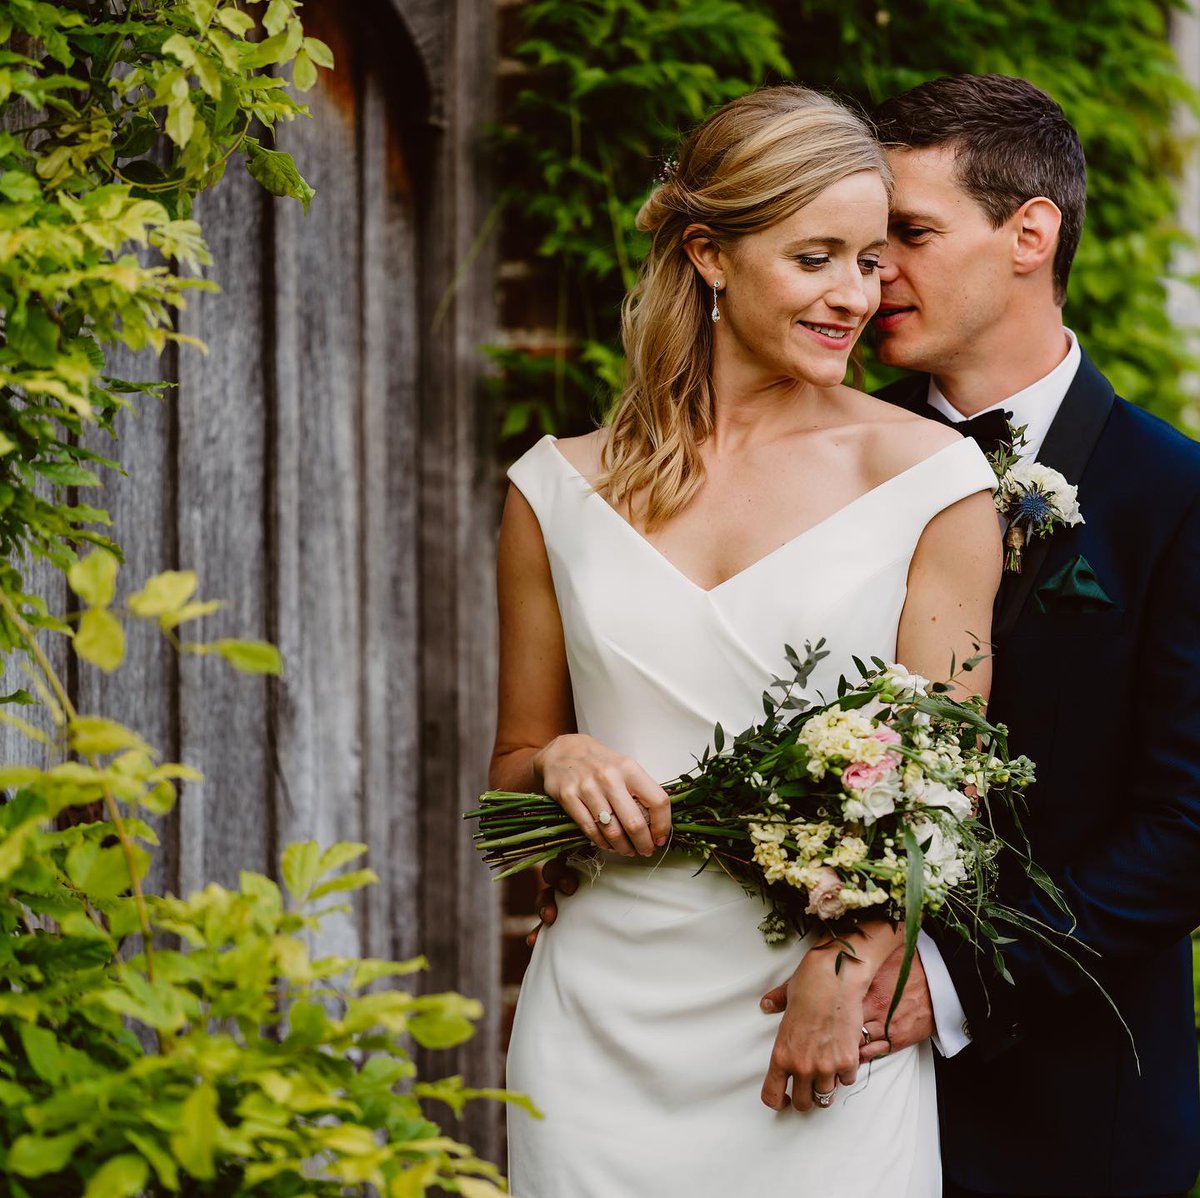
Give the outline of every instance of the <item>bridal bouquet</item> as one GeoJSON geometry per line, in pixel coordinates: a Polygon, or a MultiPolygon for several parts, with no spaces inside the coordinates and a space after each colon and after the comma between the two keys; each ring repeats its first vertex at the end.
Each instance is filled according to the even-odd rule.
{"type": "MultiPolygon", "coordinates": [[[[777,679],[763,698],[765,720],[728,740],[720,725],[694,769],[664,786],[672,798],[672,849],[724,870],[749,892],[761,895],[770,910],[759,928],[769,943],[819,923],[838,933],[857,918],[882,917],[905,923],[907,956],[910,961],[922,919],[928,916],[981,947],[990,942],[997,971],[1004,975],[999,924],[1028,928],[1043,939],[1048,931],[995,899],[996,856],[1004,844],[992,820],[1001,809],[1019,832],[1021,794],[1035,776],[1029,758],[1009,756],[1005,728],[986,720],[982,698],[951,699],[951,683],[934,683],[873,657],[870,667],[855,659],[861,678],[855,685],[841,678],[836,699],[816,706],[797,696],[825,652],[821,641],[803,659],[787,646],[793,680],[777,679]]],[[[477,846],[501,878],[559,855],[594,853],[580,829],[546,796],[489,791],[468,818],[478,819],[477,846]]],[[[1062,908],[1062,900],[1046,875],[1020,849],[1015,851],[1030,876],[1062,908]]],[[[980,655],[962,663],[967,671],[983,660],[980,655]]]]}

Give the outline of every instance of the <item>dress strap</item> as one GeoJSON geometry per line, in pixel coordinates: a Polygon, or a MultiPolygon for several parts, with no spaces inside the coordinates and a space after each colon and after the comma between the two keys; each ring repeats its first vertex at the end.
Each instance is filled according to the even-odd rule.
{"type": "Polygon", "coordinates": [[[547,434],[518,459],[507,471],[507,476],[529,503],[537,518],[548,548],[558,529],[578,528],[578,504],[587,496],[593,493],[588,483],[556,448],[554,435],[547,434]]]}

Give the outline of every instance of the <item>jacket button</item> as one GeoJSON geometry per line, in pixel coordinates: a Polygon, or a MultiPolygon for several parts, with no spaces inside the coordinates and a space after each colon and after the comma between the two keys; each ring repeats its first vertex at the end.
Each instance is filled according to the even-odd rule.
{"type": "Polygon", "coordinates": [[[964,1019],[961,1026],[961,1030],[963,1034],[968,1040],[972,1040],[972,1033],[968,1021],[964,1019]]]}

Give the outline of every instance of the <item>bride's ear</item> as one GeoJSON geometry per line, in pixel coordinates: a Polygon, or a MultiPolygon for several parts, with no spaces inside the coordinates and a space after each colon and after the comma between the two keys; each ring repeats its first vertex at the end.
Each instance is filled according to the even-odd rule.
{"type": "Polygon", "coordinates": [[[725,257],[713,231],[705,225],[694,224],[687,227],[684,231],[682,242],[684,249],[706,286],[712,287],[714,280],[724,285],[726,268],[725,257]]]}

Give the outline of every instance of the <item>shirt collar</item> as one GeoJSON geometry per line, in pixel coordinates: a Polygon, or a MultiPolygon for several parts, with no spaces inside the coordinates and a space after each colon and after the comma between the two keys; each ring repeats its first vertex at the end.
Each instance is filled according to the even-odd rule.
{"type": "MultiPolygon", "coordinates": [[[[1032,441],[1035,428],[1040,428],[1043,434],[1049,427],[1080,365],[1081,353],[1077,339],[1071,329],[1064,329],[1070,345],[1066,356],[1053,370],[1018,393],[984,410],[1004,409],[1012,413],[1012,424],[1017,427],[1027,425],[1027,440],[1032,441]]],[[[942,394],[930,376],[927,402],[956,424],[965,418],[942,394]]]]}

